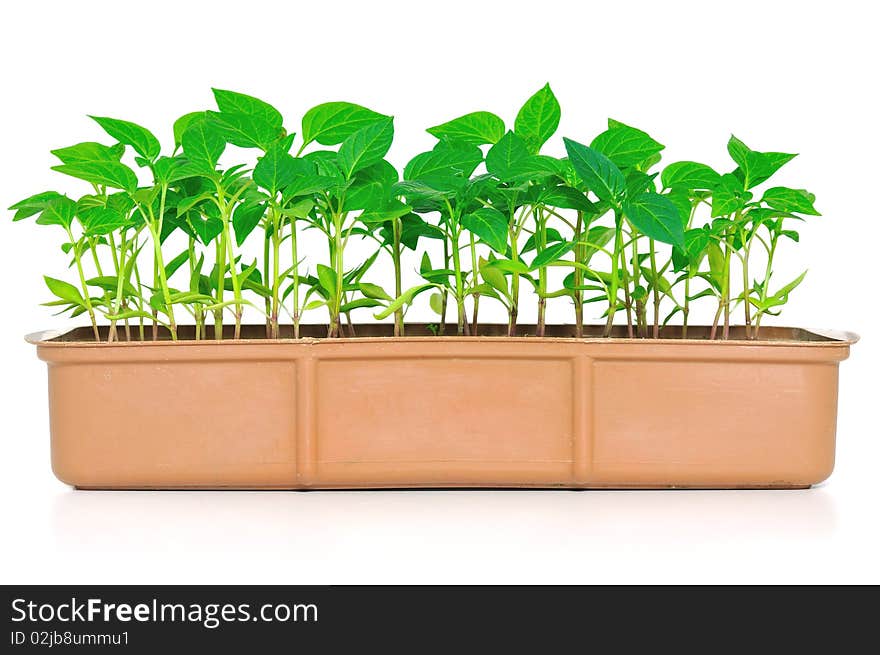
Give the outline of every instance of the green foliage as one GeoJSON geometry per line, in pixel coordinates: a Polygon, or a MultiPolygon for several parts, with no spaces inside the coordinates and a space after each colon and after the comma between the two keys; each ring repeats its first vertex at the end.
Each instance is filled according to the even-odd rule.
{"type": "Polygon", "coordinates": [[[684,160],[659,167],[665,146],[645,132],[614,119],[588,143],[563,138],[564,158],[541,153],[558,129],[562,110],[548,84],[525,101],[507,130],[501,115],[478,110],[427,129],[437,142],[398,170],[387,160],[394,138],[394,118],[350,102],[325,102],[304,113],[300,139],[285,128],[283,114],[271,104],[241,92],[213,89],[215,108],[185,113],[173,123],[174,147],[164,156],[157,136],[135,122],[92,116],[110,142],[86,141],[51,151],[58,161],[53,170],[86,183],[77,198],[53,190],[36,193],[10,206],[13,220],[60,227],[61,250],[71,268],[72,282],[45,276],[51,306],[73,316],[88,315],[97,339],[99,320],[110,322],[110,339],[177,337],[177,318],[185,314],[194,322],[197,339],[222,338],[224,320],[231,317],[239,338],[245,310],[264,314],[267,338],[282,337],[288,316],[298,338],[303,317],[326,316],[328,338],[355,334],[353,320],[371,310],[376,319],[393,318],[395,336],[405,335],[405,315],[417,304],[443,317],[432,329],[444,334],[447,319],[457,322],[458,334],[479,334],[478,308],[494,302],[508,313],[508,334],[514,335],[528,293],[537,300],[537,335],[543,336],[547,302],[566,302],[574,306],[574,334],[582,335],[586,309],[605,321],[605,335],[625,317],[628,336],[655,337],[677,315],[685,337],[692,303],[716,303],[711,338],[729,338],[733,311],[741,312],[746,338],[757,338],[763,318],[777,315],[806,274],[780,286],[772,276],[778,248],[800,240],[792,221],[818,215],[813,194],[797,187],[763,185],[796,155],[753,150],[735,136],[726,145],[733,166],[723,173],[704,163],[684,160]],[[304,232],[323,238],[326,247],[305,249],[300,240],[304,232]],[[394,272],[391,280],[371,279],[377,260],[394,272]],[[415,285],[405,284],[414,252],[420,257],[415,285]],[[364,259],[352,262],[354,242],[364,259]]]}

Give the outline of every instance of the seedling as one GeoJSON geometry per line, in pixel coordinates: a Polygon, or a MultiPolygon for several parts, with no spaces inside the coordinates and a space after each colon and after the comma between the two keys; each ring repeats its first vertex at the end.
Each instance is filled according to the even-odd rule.
{"type": "Polygon", "coordinates": [[[394,137],[394,118],[350,102],[325,102],[304,113],[299,134],[288,130],[281,112],[266,102],[242,93],[214,89],[216,108],[188,113],[173,123],[174,145],[165,155],[155,134],[133,122],[93,116],[110,143],[86,142],[52,151],[58,162],[52,169],[86,183],[78,198],[47,190],[12,205],[15,221],[35,216],[37,224],[57,226],[72,271],[71,280],[44,279],[54,299],[45,303],[73,316],[88,315],[96,341],[102,339],[101,323],[107,323],[106,340],[178,337],[179,314],[190,315],[197,339],[222,339],[227,318],[233,339],[241,338],[245,307],[265,316],[266,338],[300,337],[304,315],[324,311],[328,337],[356,336],[352,314],[369,308],[377,319],[394,318],[394,336],[405,336],[408,309],[424,301],[440,318],[429,330],[443,336],[448,312],[454,312],[458,335],[479,335],[481,300],[501,303],[508,316],[507,335],[521,335],[520,317],[526,292],[535,296],[535,336],[544,336],[548,302],[571,302],[575,337],[583,336],[588,308],[596,308],[608,338],[621,320],[629,338],[656,338],[677,319],[686,338],[694,302],[714,302],[713,338],[727,339],[739,307],[746,336],[756,340],[766,315],[777,315],[806,274],[778,287],[772,277],[780,244],[800,239],[792,222],[819,215],[809,192],[766,183],[794,154],[755,151],[733,136],[727,146],[733,169],[722,174],[706,164],[682,160],[658,169],[664,146],[643,131],[613,119],[593,140],[568,138],[552,143],[562,115],[559,103],[547,84],[522,104],[509,130],[501,116],[481,109],[427,129],[437,144],[409,160],[400,174],[386,158],[394,137]],[[302,235],[316,229],[326,241],[325,254],[302,249],[302,235]],[[393,269],[393,280],[369,280],[373,264],[386,256],[393,269]],[[363,261],[350,262],[354,241],[373,244],[363,261]],[[413,286],[403,282],[414,268],[422,279],[413,286]]]}

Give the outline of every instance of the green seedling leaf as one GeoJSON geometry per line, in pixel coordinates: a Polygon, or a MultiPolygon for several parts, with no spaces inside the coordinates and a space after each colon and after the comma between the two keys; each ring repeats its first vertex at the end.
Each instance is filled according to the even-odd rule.
{"type": "Polygon", "coordinates": [[[464,216],[461,221],[462,226],[474,234],[496,252],[500,254],[506,253],[508,246],[508,222],[505,216],[495,209],[484,207],[464,216]]]}
{"type": "Polygon", "coordinates": [[[171,278],[176,271],[186,262],[189,260],[189,252],[185,249],[165,265],[165,271],[166,279],[171,278]]]}
{"type": "Polygon", "coordinates": [[[782,288],[773,295],[774,298],[787,302],[787,297],[795,288],[799,286],[805,277],[808,271],[806,270],[791,282],[782,287],[782,288]]]}
{"type": "Polygon", "coordinates": [[[76,306],[85,307],[85,301],[76,287],[71,284],[61,280],[44,275],[44,281],[51,292],[57,297],[66,302],[76,306]]]}
{"type": "Polygon", "coordinates": [[[156,318],[151,313],[135,309],[130,309],[114,314],[107,315],[107,319],[115,321],[119,321],[128,320],[136,318],[143,318],[149,320],[156,320],[161,325],[165,327],[169,327],[169,323],[156,318]]]}
{"type": "Polygon", "coordinates": [[[16,211],[12,221],[19,221],[30,217],[41,212],[46,209],[49,203],[65,196],[55,191],[47,191],[33,195],[18,202],[9,207],[9,211],[16,211]]]}
{"type": "Polygon", "coordinates": [[[523,262],[518,260],[504,259],[494,259],[490,261],[492,266],[506,273],[515,273],[521,275],[526,275],[530,272],[530,268],[523,262]]]}
{"type": "Polygon", "coordinates": [[[126,191],[132,193],[136,190],[138,182],[135,172],[122,163],[107,161],[94,161],[88,162],[84,161],[70,164],[65,164],[52,167],[53,170],[75,177],[100,186],[105,186],[126,191]]]}
{"type": "Polygon", "coordinates": [[[233,213],[232,222],[233,230],[235,234],[236,244],[240,247],[245,241],[250,234],[259,224],[266,212],[266,203],[242,203],[237,206],[233,213]]]}
{"type": "Polygon", "coordinates": [[[63,164],[73,164],[83,162],[105,161],[112,162],[119,162],[124,153],[125,149],[124,144],[117,144],[113,146],[108,146],[94,142],[84,142],[69,147],[52,150],[51,153],[59,159],[63,164]]]}
{"type": "Polygon", "coordinates": [[[508,284],[507,279],[503,271],[498,268],[491,263],[481,258],[479,264],[479,269],[480,275],[485,282],[505,296],[509,296],[508,284]]]}
{"type": "Polygon", "coordinates": [[[442,294],[438,293],[433,293],[429,299],[429,303],[430,307],[436,314],[441,315],[443,314],[443,299],[442,294]]]}
{"type": "Polygon", "coordinates": [[[584,265],[588,265],[593,256],[608,244],[614,236],[615,232],[614,228],[602,226],[597,226],[590,229],[586,235],[583,253],[580,263],[584,265]]]}
{"type": "Polygon", "coordinates": [[[357,299],[344,304],[340,308],[340,313],[347,313],[359,308],[383,306],[383,303],[371,298],[360,298],[362,299],[357,299]]]}
{"type": "Polygon", "coordinates": [[[382,161],[392,144],[394,131],[392,118],[383,118],[360,129],[348,136],[341,144],[338,152],[339,164],[346,178],[350,180],[354,173],[382,161]]]}
{"type": "Polygon", "coordinates": [[[661,242],[679,246],[684,246],[684,232],[680,214],[677,208],[667,197],[654,193],[643,193],[624,202],[623,211],[630,222],[641,232],[650,238],[661,242]]]}
{"type": "Polygon", "coordinates": [[[317,106],[309,110],[302,119],[302,131],[304,146],[316,141],[323,145],[335,145],[341,143],[355,132],[371,124],[388,117],[356,104],[345,102],[328,102],[317,106]]]}
{"type": "Polygon", "coordinates": [[[690,221],[691,216],[691,212],[693,208],[690,193],[686,190],[680,187],[662,195],[671,201],[676,207],[679,213],[683,227],[687,227],[690,221]]]}
{"type": "Polygon", "coordinates": [[[745,205],[744,192],[744,187],[738,178],[732,174],[726,174],[722,176],[720,181],[712,196],[712,217],[719,217],[728,216],[742,209],[745,205]]]}
{"type": "MultiPolygon", "coordinates": [[[[559,231],[553,228],[546,228],[544,232],[544,239],[547,244],[551,244],[560,242],[565,240],[559,232],[559,231]]],[[[536,249],[536,240],[535,235],[531,235],[527,240],[520,252],[521,256],[536,249]]]]}
{"type": "Polygon", "coordinates": [[[86,233],[89,236],[101,236],[113,233],[128,223],[128,216],[110,208],[99,207],[88,212],[85,223],[86,233]]]}
{"type": "Polygon", "coordinates": [[[721,181],[721,175],[705,164],[689,161],[680,161],[668,165],[661,174],[661,181],[665,189],[703,190],[713,191],[721,181]]]}
{"type": "Polygon", "coordinates": [[[787,162],[794,158],[796,154],[773,152],[760,152],[751,150],[748,146],[732,134],[728,144],[728,151],[731,157],[738,165],[738,169],[733,174],[742,182],[745,189],[749,189],[760,184],[768,179],[787,162]]]}
{"type": "Polygon", "coordinates": [[[293,157],[283,149],[283,145],[277,142],[270,146],[264,155],[260,157],[253,171],[253,178],[254,182],[274,196],[280,191],[294,183],[297,175],[302,169],[293,157]]]}
{"type": "MultiPolygon", "coordinates": [[[[118,278],[111,276],[101,276],[89,279],[86,283],[88,286],[97,287],[114,294],[117,292],[119,282],[118,278]]],[[[138,294],[137,290],[128,282],[123,282],[123,293],[125,297],[136,297],[138,294]]]]}
{"type": "Polygon", "coordinates": [[[186,130],[196,121],[204,119],[206,116],[206,112],[200,111],[187,113],[176,120],[173,125],[173,131],[175,143],[175,150],[182,146],[182,137],[186,130]]]}
{"type": "Polygon", "coordinates": [[[713,241],[708,244],[707,249],[708,258],[710,269],[710,273],[713,279],[719,281],[724,277],[725,267],[725,260],[723,252],[718,244],[713,241]]]}
{"type": "Polygon", "coordinates": [[[516,175],[516,166],[529,157],[529,150],[524,139],[510,130],[494,145],[488,151],[486,158],[486,170],[503,181],[508,181],[516,175]]]}
{"type": "Polygon", "coordinates": [[[391,301],[393,300],[381,286],[369,283],[363,283],[363,282],[356,285],[362,294],[368,298],[382,300],[391,301]]]}
{"type": "Polygon", "coordinates": [[[598,209],[595,204],[588,200],[585,194],[569,187],[563,186],[556,186],[543,189],[540,194],[538,199],[540,204],[551,207],[576,210],[592,214],[598,213],[598,209]]]}
{"type": "Polygon", "coordinates": [[[555,133],[560,121],[561,113],[560,106],[548,83],[528,99],[518,113],[514,125],[514,132],[523,140],[528,152],[536,155],[545,142],[555,133]]]}
{"type": "Polygon", "coordinates": [[[338,284],[338,280],[336,272],[332,269],[322,264],[317,264],[317,273],[320,286],[328,296],[335,296],[338,284]]]}
{"type": "Polygon", "coordinates": [[[192,120],[181,138],[184,154],[188,160],[193,174],[214,175],[220,157],[225,149],[226,142],[215,125],[205,112],[201,117],[192,120]]]}
{"type": "Polygon", "coordinates": [[[542,251],[534,258],[529,270],[534,271],[544,267],[553,262],[557,261],[573,249],[575,245],[575,242],[564,241],[564,242],[553,244],[542,251]]]}
{"type": "Polygon", "coordinates": [[[594,149],[566,138],[564,140],[570,163],[577,174],[598,198],[610,202],[617,202],[626,189],[626,179],[617,166],[603,154],[594,149]]]}
{"type": "Polygon", "coordinates": [[[555,176],[560,178],[564,178],[566,174],[566,163],[552,157],[541,155],[529,155],[514,162],[509,166],[507,181],[514,182],[536,180],[543,180],[549,177],[555,176]]]}
{"type": "Polygon", "coordinates": [[[169,294],[171,304],[193,304],[208,305],[212,304],[216,301],[212,296],[190,291],[178,291],[169,294]]]}
{"type": "Polygon", "coordinates": [[[253,116],[273,128],[277,132],[281,130],[283,122],[282,114],[270,104],[249,95],[232,91],[213,88],[212,92],[220,112],[227,114],[236,114],[253,116]]]}
{"type": "Polygon", "coordinates": [[[160,157],[153,165],[153,170],[156,182],[159,184],[172,184],[188,177],[186,170],[188,163],[186,159],[182,157],[160,157]]]}
{"type": "Polygon", "coordinates": [[[410,305],[418,295],[427,290],[435,288],[435,284],[424,284],[412,287],[406,291],[393,301],[381,312],[373,315],[376,319],[381,320],[391,315],[400,309],[405,305],[410,305]]]}
{"type": "Polygon", "coordinates": [[[408,181],[422,182],[426,185],[439,191],[445,191],[444,187],[435,187],[434,184],[443,182],[452,177],[469,177],[483,160],[483,155],[478,147],[467,144],[460,144],[452,145],[441,142],[435,149],[416,156],[405,166],[403,178],[408,181]]]}
{"type": "Polygon", "coordinates": [[[501,139],[505,132],[505,128],[503,120],[493,113],[484,111],[470,113],[442,124],[427,129],[428,133],[440,139],[447,139],[475,145],[494,144],[501,139]]]}
{"type": "Polygon", "coordinates": [[[818,216],[822,214],[814,209],[815,196],[803,189],[793,189],[785,187],[774,187],[766,190],[762,198],[762,202],[777,210],[788,213],[795,213],[818,216]]]}
{"type": "Polygon", "coordinates": [[[188,221],[193,231],[198,237],[201,242],[206,245],[210,244],[223,230],[223,221],[219,217],[203,213],[193,212],[188,213],[188,221]]]}
{"type": "Polygon", "coordinates": [[[636,166],[655,156],[663,150],[664,146],[656,141],[643,131],[630,127],[618,122],[613,122],[606,131],[598,135],[590,144],[593,149],[603,154],[619,168],[627,168],[636,166]]]}
{"type": "Polygon", "coordinates": [[[152,161],[160,154],[161,147],[157,138],[147,129],[132,122],[106,117],[89,116],[103,128],[106,133],[121,143],[129,145],[142,157],[152,161]]]}
{"type": "Polygon", "coordinates": [[[44,208],[36,222],[41,225],[58,225],[63,227],[69,229],[76,215],[77,204],[71,199],[65,196],[59,196],[45,203],[44,208]]]}
{"type": "Polygon", "coordinates": [[[209,115],[215,126],[227,143],[245,148],[258,148],[265,151],[281,137],[281,127],[273,125],[257,115],[243,113],[209,112],[209,115]]]}

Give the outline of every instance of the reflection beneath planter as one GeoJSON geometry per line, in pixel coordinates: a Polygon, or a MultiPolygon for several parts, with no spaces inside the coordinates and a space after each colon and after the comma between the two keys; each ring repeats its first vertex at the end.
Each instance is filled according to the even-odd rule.
{"type": "MultiPolygon", "coordinates": [[[[189,566],[195,581],[236,582],[328,582],[365,566],[376,581],[412,566],[414,572],[430,576],[427,559],[442,553],[445,558],[485,562],[497,575],[527,558],[573,557],[592,570],[629,551],[675,552],[762,546],[787,542],[789,547],[829,537],[838,522],[832,497],[821,488],[802,491],[664,491],[658,492],[572,491],[524,491],[208,492],[67,492],[57,498],[52,519],[56,550],[75,557],[77,550],[114,559],[142,555],[157,563],[166,557],[189,566]]],[[[540,566],[509,570],[512,581],[520,570],[533,577],[540,574],[540,566]]]]}

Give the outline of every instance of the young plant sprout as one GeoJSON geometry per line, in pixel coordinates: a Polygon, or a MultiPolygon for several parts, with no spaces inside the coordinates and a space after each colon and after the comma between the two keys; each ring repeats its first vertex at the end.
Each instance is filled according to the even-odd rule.
{"type": "Polygon", "coordinates": [[[664,146],[643,131],[613,119],[594,139],[568,138],[552,143],[561,118],[560,104],[547,84],[523,103],[509,129],[499,115],[481,109],[427,129],[438,142],[398,170],[386,158],[394,137],[394,118],[351,102],[327,102],[304,113],[299,134],[288,130],[280,112],[267,102],[241,93],[214,89],[215,109],[187,113],[173,124],[174,146],[166,155],[154,133],[130,121],[92,116],[106,138],[54,150],[55,171],[83,182],[80,196],[44,190],[11,206],[14,221],[35,217],[37,224],[55,226],[71,271],[69,279],[44,278],[53,299],[46,304],[72,316],[88,315],[95,340],[178,339],[181,315],[194,324],[194,339],[214,339],[241,338],[245,309],[264,315],[266,338],[300,338],[306,315],[326,324],[328,338],[357,336],[352,314],[369,308],[377,320],[392,318],[394,336],[406,335],[405,315],[416,302],[427,304],[438,316],[430,332],[443,336],[451,314],[457,335],[480,335],[480,310],[488,301],[505,308],[508,336],[524,335],[520,319],[525,289],[534,294],[536,323],[525,335],[545,336],[548,303],[571,304],[572,336],[584,337],[588,311],[604,324],[603,336],[611,337],[618,322],[629,338],[688,337],[694,303],[712,303],[711,339],[730,339],[732,325],[741,321],[747,339],[757,339],[765,316],[776,316],[807,272],[782,285],[773,277],[777,250],[786,240],[799,241],[793,223],[818,214],[811,192],[767,183],[795,154],[754,151],[735,136],[728,141],[729,173],[690,160],[659,167],[664,146]],[[393,279],[384,285],[369,276],[379,258],[393,268],[393,279]],[[302,247],[305,232],[321,234],[325,250],[302,247]],[[354,262],[352,243],[372,244],[365,259],[354,262]],[[415,269],[422,280],[413,286],[404,285],[404,276],[415,269]]]}

